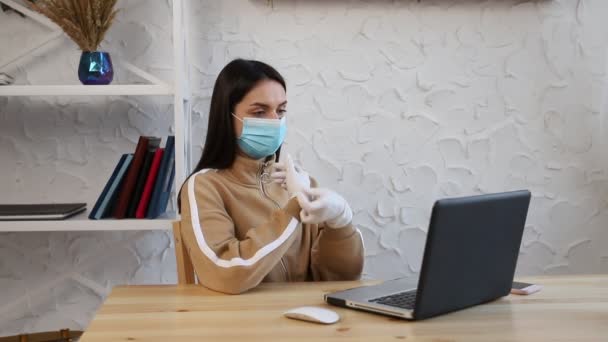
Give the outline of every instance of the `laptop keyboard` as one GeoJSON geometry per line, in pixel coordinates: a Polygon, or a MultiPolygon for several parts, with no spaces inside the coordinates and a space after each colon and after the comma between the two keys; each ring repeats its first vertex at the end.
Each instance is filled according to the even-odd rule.
{"type": "Polygon", "coordinates": [[[417,290],[407,291],[398,293],[369,300],[369,302],[392,306],[407,309],[413,309],[414,307],[416,296],[417,290]]]}

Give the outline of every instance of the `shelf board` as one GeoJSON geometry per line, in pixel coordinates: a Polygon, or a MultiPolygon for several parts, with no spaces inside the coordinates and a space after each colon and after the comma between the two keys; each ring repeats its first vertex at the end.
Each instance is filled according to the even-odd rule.
{"type": "Polygon", "coordinates": [[[168,230],[172,228],[172,222],[177,220],[176,216],[174,212],[166,213],[155,219],[124,219],[118,220],[114,219],[92,220],[88,219],[89,211],[64,220],[20,221],[0,221],[0,232],[24,232],[47,231],[116,231],[139,230],[168,230]]]}
{"type": "Polygon", "coordinates": [[[0,96],[123,96],[168,95],[173,95],[173,90],[171,86],[165,85],[146,84],[136,85],[133,84],[125,85],[118,84],[114,85],[109,85],[12,85],[0,86],[0,96]]]}

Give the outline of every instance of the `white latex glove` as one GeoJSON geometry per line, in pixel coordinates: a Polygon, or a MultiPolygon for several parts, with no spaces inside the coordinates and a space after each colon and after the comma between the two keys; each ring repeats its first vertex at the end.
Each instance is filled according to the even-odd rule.
{"type": "Polygon", "coordinates": [[[291,155],[287,154],[286,161],[274,164],[273,170],[271,173],[271,179],[275,182],[280,183],[288,192],[290,198],[294,197],[305,189],[310,188],[310,179],[308,173],[303,170],[294,164],[291,155]]]}
{"type": "Polygon", "coordinates": [[[350,207],[344,198],[332,190],[325,188],[310,188],[297,195],[298,201],[302,209],[300,215],[302,223],[318,224],[324,222],[330,228],[340,228],[345,226],[351,222],[353,215],[350,207]]]}
{"type": "Polygon", "coordinates": [[[277,162],[273,164],[273,168],[270,175],[272,181],[279,184],[284,188],[286,189],[286,185],[285,181],[286,177],[286,166],[284,162],[277,162]]]}

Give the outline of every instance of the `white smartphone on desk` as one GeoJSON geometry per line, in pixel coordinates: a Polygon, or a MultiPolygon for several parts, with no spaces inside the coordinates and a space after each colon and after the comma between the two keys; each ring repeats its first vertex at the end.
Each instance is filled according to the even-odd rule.
{"type": "Polygon", "coordinates": [[[528,283],[520,282],[513,281],[512,286],[511,292],[512,294],[523,295],[528,295],[539,291],[542,289],[542,285],[528,283]]]}

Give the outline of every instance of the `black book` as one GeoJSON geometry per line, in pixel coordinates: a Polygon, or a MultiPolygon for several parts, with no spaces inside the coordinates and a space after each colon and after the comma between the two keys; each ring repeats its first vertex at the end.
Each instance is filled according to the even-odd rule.
{"type": "Polygon", "coordinates": [[[135,218],[136,209],[140,199],[143,192],[145,181],[149,172],[154,154],[155,153],[151,151],[147,151],[145,157],[143,164],[137,179],[137,182],[134,189],[134,193],[130,200],[127,212],[126,218],[135,218]]]}
{"type": "Polygon", "coordinates": [[[146,216],[147,219],[154,219],[158,217],[166,211],[167,204],[171,193],[171,189],[175,172],[175,165],[174,161],[175,151],[174,145],[175,140],[175,136],[168,136],[167,140],[165,143],[165,149],[161,163],[154,186],[154,189],[149,204],[146,216]]]}
{"type": "Polygon", "coordinates": [[[61,220],[77,214],[86,210],[86,203],[51,203],[47,204],[6,204],[0,205],[0,220],[8,221],[19,220],[61,220]]]}
{"type": "Polygon", "coordinates": [[[155,152],[158,148],[160,144],[161,139],[156,137],[149,137],[147,149],[143,163],[139,173],[137,177],[137,181],[134,190],[133,194],[130,199],[127,211],[126,218],[136,218],[136,211],[149,173],[154,156],[155,152]]]}

